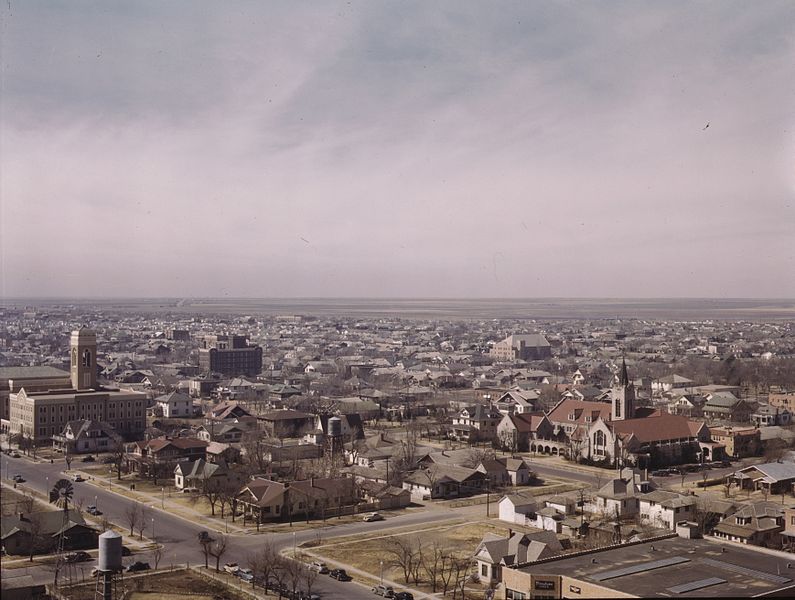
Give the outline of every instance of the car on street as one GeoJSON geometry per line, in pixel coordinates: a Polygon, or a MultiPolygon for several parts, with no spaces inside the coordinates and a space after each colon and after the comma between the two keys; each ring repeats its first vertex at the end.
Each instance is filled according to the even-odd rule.
{"type": "Polygon", "coordinates": [[[12,479],[13,479],[14,482],[18,483],[22,483],[26,481],[20,474],[15,474],[12,479]]]}
{"type": "Polygon", "coordinates": [[[151,568],[148,562],[137,561],[127,566],[126,571],[129,572],[136,572],[148,570],[151,568]]]}
{"type": "Polygon", "coordinates": [[[387,598],[394,598],[394,589],[392,586],[378,585],[370,589],[373,593],[379,596],[387,598]]]}
{"type": "Polygon", "coordinates": [[[381,514],[377,512],[373,512],[365,515],[364,514],[363,521],[368,522],[382,521],[384,518],[381,514]]]}
{"type": "Polygon", "coordinates": [[[352,576],[348,575],[345,569],[334,569],[330,571],[329,576],[339,581],[352,581],[352,576]]]}
{"type": "Polygon", "coordinates": [[[72,552],[65,555],[64,559],[66,563],[74,563],[88,561],[93,559],[87,552],[83,551],[79,551],[77,552],[72,552]]]}
{"type": "Polygon", "coordinates": [[[315,561],[310,564],[309,569],[316,571],[321,574],[328,574],[329,570],[326,563],[319,561],[315,561]]]}
{"type": "Polygon", "coordinates": [[[240,578],[243,582],[251,582],[255,579],[252,570],[249,568],[239,568],[237,572],[236,571],[236,576],[240,578]]]}
{"type": "Polygon", "coordinates": [[[213,541],[213,539],[206,530],[204,530],[199,532],[197,536],[200,543],[208,543],[213,541]]]}
{"type": "Polygon", "coordinates": [[[17,452],[16,451],[11,454],[11,456],[14,458],[19,458],[22,456],[17,452]]]}
{"type": "Polygon", "coordinates": [[[95,462],[95,459],[93,455],[87,455],[81,459],[83,463],[84,462],[95,462]]]}
{"type": "Polygon", "coordinates": [[[239,563],[228,563],[224,565],[223,570],[228,573],[235,575],[238,571],[240,568],[238,564],[239,563]]]}
{"type": "Polygon", "coordinates": [[[652,476],[657,477],[666,477],[670,476],[670,473],[666,470],[656,470],[651,473],[652,476]]]}
{"type": "Polygon", "coordinates": [[[77,474],[73,476],[72,480],[75,482],[83,482],[86,480],[79,474],[77,474]]]}
{"type": "Polygon", "coordinates": [[[393,598],[393,600],[414,600],[413,594],[410,593],[410,592],[403,591],[396,593],[393,598]]]}
{"type": "Polygon", "coordinates": [[[103,514],[95,505],[90,505],[86,508],[86,512],[91,515],[95,516],[99,516],[103,514]]]}

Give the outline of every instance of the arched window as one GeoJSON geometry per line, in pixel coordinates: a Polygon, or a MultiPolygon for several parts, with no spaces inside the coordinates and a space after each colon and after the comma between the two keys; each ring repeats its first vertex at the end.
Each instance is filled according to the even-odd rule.
{"type": "Polygon", "coordinates": [[[594,433],[594,446],[604,446],[606,443],[606,438],[604,432],[599,430],[594,433]]]}
{"type": "Polygon", "coordinates": [[[85,349],[82,355],[82,366],[87,367],[91,367],[91,354],[90,350],[85,349]]]}

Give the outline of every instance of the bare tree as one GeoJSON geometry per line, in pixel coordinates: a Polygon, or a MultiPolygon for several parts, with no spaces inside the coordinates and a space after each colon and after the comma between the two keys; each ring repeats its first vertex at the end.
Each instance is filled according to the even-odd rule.
{"type": "Polygon", "coordinates": [[[457,594],[460,590],[460,596],[461,600],[465,600],[465,586],[470,577],[472,561],[470,557],[462,556],[454,556],[451,565],[453,588],[453,600],[457,597],[457,594]]]}
{"type": "Polygon", "coordinates": [[[211,554],[211,543],[214,541],[208,537],[200,537],[199,542],[204,559],[205,565],[205,569],[209,569],[209,558],[211,554]]]}
{"type": "Polygon", "coordinates": [[[303,565],[302,572],[302,582],[305,587],[306,597],[311,598],[312,590],[319,575],[319,572],[316,570],[303,565]]]}
{"type": "Polygon", "coordinates": [[[423,568],[427,576],[432,588],[432,592],[436,594],[441,578],[441,574],[444,564],[444,556],[446,551],[438,541],[434,541],[423,553],[423,568]]]}
{"type": "Polygon", "coordinates": [[[226,535],[222,534],[208,545],[209,549],[209,555],[215,558],[215,567],[217,572],[220,571],[220,563],[222,556],[226,553],[229,548],[229,540],[226,535]]]}
{"type": "Polygon", "coordinates": [[[67,445],[64,452],[64,456],[66,465],[66,470],[68,471],[70,470],[73,457],[69,450],[69,446],[67,445]]]}
{"type": "Polygon", "coordinates": [[[126,523],[130,529],[130,536],[133,536],[138,524],[141,519],[140,506],[136,503],[131,503],[127,508],[124,514],[126,523]]]}
{"type": "Polygon", "coordinates": [[[304,577],[305,565],[297,560],[285,559],[282,566],[286,576],[286,581],[290,590],[290,597],[296,597],[300,584],[304,577]]]}
{"type": "Polygon", "coordinates": [[[28,529],[29,551],[29,561],[32,562],[34,554],[44,550],[44,545],[45,537],[42,532],[43,530],[43,523],[40,513],[31,513],[26,516],[30,524],[28,529]]]}
{"type": "Polygon", "coordinates": [[[270,464],[269,455],[269,447],[262,435],[258,430],[252,430],[244,434],[241,439],[241,445],[245,453],[253,472],[260,473],[266,472],[270,464]]]}
{"type": "Polygon", "coordinates": [[[117,474],[117,479],[121,481],[122,470],[124,463],[126,453],[124,444],[118,443],[114,448],[111,455],[113,460],[112,465],[115,469],[117,474]]]}
{"type": "Polygon", "coordinates": [[[142,540],[143,538],[143,534],[147,526],[150,512],[148,508],[142,505],[139,505],[140,518],[138,522],[137,527],[139,534],[139,539],[142,540]]]}
{"type": "Polygon", "coordinates": [[[270,583],[274,578],[275,571],[279,569],[281,557],[270,540],[266,540],[257,552],[249,556],[248,560],[248,564],[255,576],[257,578],[264,582],[265,591],[268,591],[270,583]]]}
{"type": "Polygon", "coordinates": [[[391,563],[401,569],[403,573],[405,583],[408,584],[410,577],[415,576],[415,584],[422,559],[419,538],[412,539],[395,536],[391,540],[385,549],[387,553],[391,558],[391,563]]]}
{"type": "Polygon", "coordinates": [[[159,563],[162,559],[163,555],[163,549],[162,545],[156,545],[154,549],[151,551],[151,555],[155,571],[158,567],[159,563]]]}
{"type": "Polygon", "coordinates": [[[216,506],[219,502],[222,494],[222,487],[217,482],[210,479],[205,475],[202,479],[202,486],[201,495],[209,502],[211,509],[211,516],[215,516],[215,512],[216,506]]]}
{"type": "Polygon", "coordinates": [[[23,514],[27,515],[33,512],[35,505],[35,500],[31,495],[27,494],[20,498],[17,502],[18,512],[22,512],[23,514]]]}

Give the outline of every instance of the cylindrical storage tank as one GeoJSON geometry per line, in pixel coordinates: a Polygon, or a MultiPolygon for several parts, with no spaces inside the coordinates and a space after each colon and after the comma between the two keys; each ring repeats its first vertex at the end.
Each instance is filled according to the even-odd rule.
{"type": "Polygon", "coordinates": [[[338,437],[342,435],[342,422],[340,418],[336,417],[332,417],[328,419],[328,435],[332,437],[338,437]]]}
{"type": "Polygon", "coordinates": [[[98,569],[101,571],[119,571],[122,567],[122,536],[114,531],[108,530],[99,536],[98,569]]]}

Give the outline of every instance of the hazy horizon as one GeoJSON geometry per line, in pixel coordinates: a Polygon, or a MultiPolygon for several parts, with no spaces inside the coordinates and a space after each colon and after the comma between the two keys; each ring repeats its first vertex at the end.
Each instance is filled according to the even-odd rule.
{"type": "Polygon", "coordinates": [[[0,116],[0,297],[207,298],[727,298],[782,299],[795,297],[795,142],[795,3],[787,1],[547,3],[503,2],[168,2],[30,2],[2,5],[2,99],[0,116]]]}

